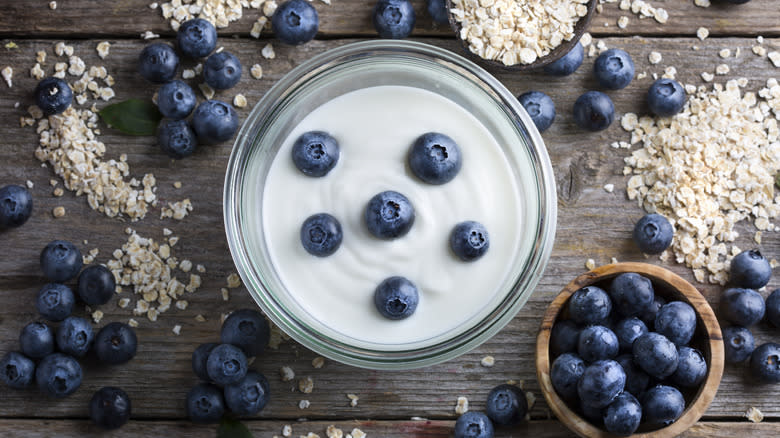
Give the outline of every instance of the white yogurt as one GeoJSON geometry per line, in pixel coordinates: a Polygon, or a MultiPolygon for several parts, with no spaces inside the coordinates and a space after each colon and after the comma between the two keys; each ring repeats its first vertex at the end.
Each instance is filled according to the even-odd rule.
{"type": "Polygon", "coordinates": [[[487,306],[506,294],[511,267],[522,251],[527,251],[527,227],[536,220],[533,212],[524,218],[524,199],[509,164],[496,140],[476,118],[452,101],[430,91],[404,86],[378,86],[353,91],[328,101],[308,114],[289,134],[272,163],[264,188],[262,210],[264,235],[273,267],[290,295],[313,318],[341,335],[364,342],[392,345],[424,341],[459,328],[466,322],[491,310],[487,306]],[[407,169],[407,151],[417,136],[431,131],[444,133],[454,139],[462,149],[463,167],[452,181],[439,186],[422,183],[407,169]],[[369,198],[384,190],[396,190],[409,198],[415,209],[415,222],[407,235],[391,241],[377,239],[368,232],[362,217],[369,198]],[[302,133],[314,130],[326,131],[338,141],[342,152],[337,166],[323,178],[304,176],[294,165],[291,155],[292,144],[302,133]],[[414,315],[398,322],[383,318],[372,302],[375,288],[383,279],[395,275],[405,276],[417,286],[421,299],[414,315]],[[333,255],[323,258],[312,256],[303,249],[299,236],[301,223],[311,214],[326,212],[340,220],[344,234],[342,245],[333,255]],[[450,251],[448,240],[453,226],[466,219],[484,223],[490,236],[490,249],[476,262],[463,262],[450,251]]]}

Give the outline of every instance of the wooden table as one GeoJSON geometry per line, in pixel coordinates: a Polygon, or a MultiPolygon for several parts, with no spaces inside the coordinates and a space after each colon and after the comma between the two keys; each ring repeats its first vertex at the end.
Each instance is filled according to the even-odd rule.
{"type": "MultiPolygon", "coordinates": [[[[190,197],[195,209],[184,221],[160,220],[156,209],[144,220],[134,223],[108,218],[90,209],[85,199],[67,191],[63,197],[53,197],[49,180],[58,178],[32,155],[38,139],[33,128],[18,126],[37,82],[28,75],[38,50],[48,51],[47,72],[52,72],[54,43],[68,41],[88,65],[104,65],[116,79],[116,101],[132,97],[150,98],[155,90],[136,73],[135,61],[141,48],[150,42],[138,39],[140,33],[149,29],[167,41],[174,35],[157,10],[148,9],[149,0],[85,1],[61,0],[54,11],[43,1],[4,1],[0,15],[0,44],[16,42],[18,49],[0,48],[0,68],[10,64],[15,70],[12,89],[0,83],[0,118],[4,137],[0,149],[0,184],[33,182],[34,214],[26,226],[0,233],[0,355],[16,348],[19,329],[37,317],[33,297],[45,281],[37,264],[40,250],[53,238],[74,241],[84,252],[99,247],[98,262],[105,262],[126,240],[124,229],[131,225],[140,235],[160,240],[165,226],[182,239],[174,249],[177,257],[206,265],[201,290],[188,296],[189,308],[165,312],[155,324],[140,316],[138,356],[125,366],[105,367],[86,360],[84,384],[72,397],[51,401],[35,391],[2,390],[0,398],[0,437],[88,436],[214,436],[214,426],[194,426],[185,419],[184,395],[196,381],[190,367],[190,353],[201,343],[218,339],[221,314],[254,304],[242,288],[233,290],[229,303],[219,297],[227,275],[235,270],[225,242],[221,212],[223,175],[232,143],[201,148],[191,159],[171,161],[158,150],[152,137],[127,137],[103,126],[100,138],[107,146],[109,158],[127,154],[134,177],[150,171],[157,177],[158,196],[165,201],[190,197]],[[108,384],[124,388],[133,400],[133,419],[121,430],[104,434],[88,421],[87,402],[95,390],[108,384]],[[99,60],[95,48],[99,41],[111,41],[110,56],[99,60]],[[68,214],[58,219],[51,214],[55,206],[64,206],[68,214]],[[179,337],[171,332],[175,324],[183,326],[179,337]],[[171,185],[177,180],[184,185],[178,190],[171,185]],[[195,315],[204,315],[206,322],[195,321],[195,315]]],[[[534,343],[541,316],[548,303],[571,278],[584,271],[586,258],[602,265],[614,257],[622,261],[645,261],[662,264],[655,256],[646,260],[629,240],[633,223],[644,213],[626,197],[622,164],[629,151],[612,149],[609,143],[629,138],[617,123],[601,133],[586,133],[575,126],[569,110],[579,93],[597,87],[590,71],[594,58],[586,58],[584,65],[570,78],[551,78],[540,74],[494,73],[514,94],[536,88],[551,95],[559,111],[553,127],[543,135],[553,164],[558,185],[559,212],[556,242],[548,267],[532,298],[508,326],[479,348],[451,362],[414,371],[382,372],[357,369],[328,360],[320,370],[311,366],[316,354],[290,341],[256,359],[254,367],[269,377],[273,398],[263,412],[246,422],[256,436],[281,435],[282,425],[292,424],[294,437],[314,432],[323,437],[330,423],[349,432],[356,426],[372,437],[449,436],[455,416],[456,397],[467,396],[472,410],[483,410],[487,392],[497,384],[513,379],[537,397],[528,423],[498,432],[498,436],[570,437],[571,433],[552,417],[540,393],[534,370],[534,343]],[[279,368],[289,365],[299,378],[312,377],[315,386],[312,394],[299,393],[296,382],[281,382],[279,368]],[[496,357],[492,369],[479,365],[485,355],[496,357]],[[358,406],[351,407],[346,393],[359,395],[358,406]],[[311,401],[307,410],[297,407],[302,399],[311,401]],[[612,194],[602,188],[607,182],[616,185],[612,194]]],[[[591,25],[591,33],[610,47],[626,48],[636,62],[638,72],[662,73],[665,66],[676,66],[680,80],[701,85],[700,73],[726,62],[732,72],[716,79],[749,78],[748,89],[755,90],[780,71],[750,51],[761,34],[768,49],[780,50],[780,11],[775,0],[754,0],[744,5],[697,8],[691,0],[655,0],[650,3],[667,9],[670,17],[666,25],[619,10],[616,4],[605,4],[591,25]],[[721,48],[742,49],[740,58],[719,59],[721,48]],[[648,53],[658,50],[664,58],[659,65],[649,65],[648,53]],[[710,37],[702,42],[694,36],[699,26],[710,29],[710,37]],[[617,19],[624,15],[631,19],[626,29],[617,28],[617,19]]],[[[259,11],[247,10],[243,18],[220,32],[219,45],[239,56],[246,70],[255,63],[262,64],[265,74],[260,81],[245,73],[237,88],[216,95],[228,100],[239,91],[248,98],[251,107],[237,110],[242,119],[270,86],[295,65],[313,55],[356,40],[375,37],[370,17],[373,0],[333,0],[332,7],[315,1],[321,20],[319,39],[300,47],[276,46],[276,60],[263,59],[259,51],[273,37],[265,32],[259,42],[247,35],[259,11]]],[[[743,367],[727,366],[718,394],[702,421],[684,435],[691,437],[770,436],[780,434],[780,405],[777,401],[777,386],[756,387],[747,383],[743,367]],[[753,405],[767,416],[762,424],[748,423],[743,414],[753,405]]],[[[413,38],[459,52],[460,48],[446,28],[432,25],[421,1],[414,1],[419,16],[413,38]]],[[[642,99],[653,78],[649,76],[612,95],[618,114],[643,111],[642,99]]],[[[127,321],[132,315],[112,302],[100,308],[106,313],[99,327],[110,321],[127,321]]],[[[760,249],[770,257],[780,257],[780,243],[773,233],[766,233],[760,249]]],[[[756,329],[757,341],[778,340],[780,333],[762,325],[756,329]]],[[[751,225],[743,225],[738,247],[754,247],[751,225]]],[[[715,306],[722,287],[702,284],[699,288],[715,306]]],[[[666,267],[694,282],[690,269],[673,263],[666,267]]]]}

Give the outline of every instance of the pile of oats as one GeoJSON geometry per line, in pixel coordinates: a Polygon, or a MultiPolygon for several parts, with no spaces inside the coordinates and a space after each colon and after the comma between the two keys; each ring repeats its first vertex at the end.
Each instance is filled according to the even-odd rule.
{"type": "Polygon", "coordinates": [[[671,248],[661,256],[667,260],[671,250],[677,262],[692,268],[697,281],[725,284],[728,278],[729,260],[741,250],[735,246],[728,248],[726,244],[739,237],[734,225],[750,217],[758,230],[775,230],[775,225],[771,222],[780,212],[780,196],[776,196],[774,188],[776,174],[780,171],[780,86],[775,78],[768,80],[765,87],[757,93],[742,91],[749,81],[743,78],[711,87],[686,85],[688,100],[682,112],[671,118],[638,117],[632,113],[625,114],[621,121],[622,128],[631,133],[631,144],[641,144],[641,148],[625,159],[624,175],[633,174],[627,184],[627,195],[648,212],[658,212],[669,218],[676,229],[671,248]]]}
{"type": "Polygon", "coordinates": [[[524,0],[453,0],[451,11],[456,21],[461,24],[460,38],[468,44],[470,51],[484,59],[498,61],[506,65],[529,64],[548,54],[556,47],[574,37],[574,28],[578,21],[588,13],[587,4],[589,0],[548,0],[544,2],[524,0]]]}

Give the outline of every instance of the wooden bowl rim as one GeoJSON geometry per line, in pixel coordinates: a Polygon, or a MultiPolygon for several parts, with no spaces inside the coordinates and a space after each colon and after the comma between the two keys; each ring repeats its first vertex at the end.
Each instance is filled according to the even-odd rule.
{"type": "Polygon", "coordinates": [[[572,39],[568,41],[565,40],[546,55],[529,64],[517,64],[509,66],[497,61],[485,59],[474,53],[470,50],[467,42],[460,37],[460,30],[462,26],[455,19],[453,15],[450,11],[453,7],[452,0],[445,0],[447,9],[448,20],[456,38],[460,43],[465,52],[467,57],[473,61],[484,66],[500,69],[506,71],[529,71],[539,69],[557,60],[569,52],[579,41],[582,36],[588,29],[592,18],[594,16],[598,0],[591,0],[587,3],[588,11],[585,16],[581,17],[574,28],[574,35],[572,39]]]}
{"type": "Polygon", "coordinates": [[[652,281],[665,283],[682,294],[694,308],[703,323],[710,351],[710,360],[707,378],[696,395],[694,401],[687,407],[680,418],[670,425],[654,431],[631,435],[634,438],[669,438],[678,436],[697,422],[708,408],[714,398],[722,378],[724,367],[724,349],[720,327],[714,312],[704,297],[694,286],[678,275],[662,267],[645,263],[623,262],[598,267],[577,277],[563,288],[546,310],[537,338],[536,355],[537,378],[546,401],[557,418],[571,430],[584,438],[611,438],[616,436],[593,425],[570,408],[558,396],[552,385],[550,376],[549,342],[551,329],[563,306],[575,291],[585,286],[614,277],[622,273],[633,272],[650,277],[652,281]]]}

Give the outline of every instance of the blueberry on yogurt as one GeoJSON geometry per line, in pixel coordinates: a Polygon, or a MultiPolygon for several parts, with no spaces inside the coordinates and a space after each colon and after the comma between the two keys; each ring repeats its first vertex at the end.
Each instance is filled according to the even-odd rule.
{"type": "Polygon", "coordinates": [[[295,166],[303,173],[308,176],[315,177],[320,177],[324,176],[334,168],[338,161],[340,156],[340,150],[338,141],[326,132],[320,131],[310,131],[301,135],[294,143],[292,149],[292,156],[295,166]]]}
{"type": "Polygon", "coordinates": [[[462,167],[462,161],[460,149],[455,141],[447,135],[434,132],[428,132],[417,138],[410,149],[408,155],[409,166],[414,174],[423,181],[429,184],[440,185],[448,182],[454,178],[462,167]]]}
{"type": "Polygon", "coordinates": [[[374,304],[381,315],[392,320],[399,320],[407,318],[412,315],[415,311],[419,302],[419,294],[417,288],[412,282],[405,278],[400,276],[393,276],[382,281],[375,290],[374,295],[374,304]]]}
{"type": "Polygon", "coordinates": [[[473,221],[464,221],[455,226],[450,235],[450,246],[457,257],[464,261],[471,262],[483,256],[489,248],[490,242],[487,230],[481,223],[473,221]]]}
{"type": "Polygon", "coordinates": [[[324,213],[319,213],[309,217],[303,222],[300,232],[300,238],[303,248],[309,253],[318,257],[326,257],[336,252],[340,246],[343,238],[343,234],[341,226],[338,220],[330,214],[324,213]]]}
{"type": "Polygon", "coordinates": [[[374,196],[369,202],[365,210],[364,219],[369,232],[376,237],[382,239],[392,239],[401,237],[408,233],[412,226],[415,218],[415,213],[414,208],[409,199],[400,193],[393,191],[384,191],[374,196]]]}

